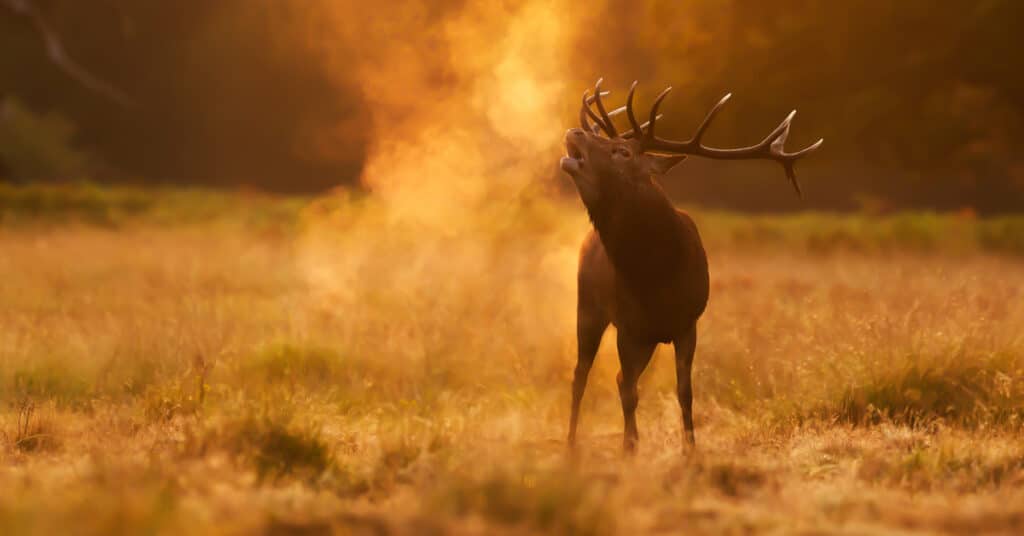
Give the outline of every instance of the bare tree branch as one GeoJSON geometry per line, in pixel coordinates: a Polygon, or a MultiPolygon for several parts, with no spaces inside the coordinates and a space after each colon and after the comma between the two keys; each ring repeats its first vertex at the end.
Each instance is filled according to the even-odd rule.
{"type": "Polygon", "coordinates": [[[68,55],[57,32],[45,19],[33,3],[29,0],[0,0],[0,5],[5,5],[16,13],[29,19],[38,34],[42,37],[48,57],[52,63],[77,82],[92,91],[102,95],[124,107],[134,107],[135,103],[129,96],[109,83],[94,75],[76,62],[68,55]]]}

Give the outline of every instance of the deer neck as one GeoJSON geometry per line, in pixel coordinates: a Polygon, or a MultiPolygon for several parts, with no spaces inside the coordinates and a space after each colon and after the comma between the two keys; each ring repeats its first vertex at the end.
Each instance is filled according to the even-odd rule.
{"type": "Polygon", "coordinates": [[[676,210],[659,187],[653,184],[635,188],[627,188],[613,196],[609,196],[609,202],[591,213],[591,218],[612,263],[624,278],[641,284],[657,280],[664,274],[675,272],[685,260],[686,253],[676,210]]]}

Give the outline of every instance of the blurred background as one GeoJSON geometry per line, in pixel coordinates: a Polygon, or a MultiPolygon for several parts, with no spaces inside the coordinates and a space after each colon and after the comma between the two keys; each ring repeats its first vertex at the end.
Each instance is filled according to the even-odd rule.
{"type": "Polygon", "coordinates": [[[689,161],[662,182],[678,201],[707,207],[755,211],[806,209],[885,211],[928,208],[994,215],[1024,209],[1024,79],[1019,53],[1024,21],[1024,3],[1013,0],[982,0],[970,2],[777,0],[771,3],[718,0],[606,0],[544,9],[537,2],[499,3],[485,9],[462,1],[397,2],[376,14],[361,14],[361,1],[203,0],[0,0],[0,182],[84,181],[151,185],[190,185],[314,194],[338,186],[369,190],[380,187],[366,171],[386,144],[388,156],[375,165],[386,167],[410,138],[390,135],[417,124],[416,137],[478,136],[459,150],[495,165],[518,154],[527,133],[536,135],[527,154],[545,163],[537,177],[557,191],[569,192],[557,169],[561,133],[575,123],[580,93],[602,75],[616,105],[631,81],[639,79],[641,107],[667,84],[676,88],[665,106],[664,134],[685,139],[709,107],[726,91],[735,94],[706,139],[721,147],[758,141],[793,108],[799,109],[788,147],[797,148],[824,136],[825,147],[798,168],[807,199],[796,200],[780,171],[769,164],[689,161]],[[524,35],[534,42],[507,41],[505,35],[524,35]]]}

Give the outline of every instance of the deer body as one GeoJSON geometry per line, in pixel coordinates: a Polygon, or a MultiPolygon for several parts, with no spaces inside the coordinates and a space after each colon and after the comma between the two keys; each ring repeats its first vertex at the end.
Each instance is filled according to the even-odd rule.
{"type": "Polygon", "coordinates": [[[792,114],[759,145],[737,149],[712,149],[701,144],[700,137],[728,96],[712,109],[692,139],[683,143],[664,140],[654,135],[658,107],[668,89],[655,100],[648,122],[640,126],[633,115],[632,103],[636,82],[630,90],[626,106],[609,114],[603,107],[599,80],[592,97],[585,93],[580,114],[581,127],[568,130],[565,139],[567,154],[560,167],[572,177],[594,227],[583,242],[579,259],[577,318],[578,357],[573,382],[569,435],[570,446],[575,442],[580,406],[589,374],[602,337],[609,324],[616,326],[620,371],[617,380],[624,418],[624,448],[633,452],[638,439],[635,413],[638,402],[637,383],[658,343],[673,343],[676,360],[677,388],[685,445],[694,445],[691,373],[696,344],[696,325],[707,304],[709,293],[708,261],[696,226],[688,215],[676,209],[653,178],[682,161],[689,154],[725,159],[770,158],[780,162],[799,193],[792,165],[795,160],[819,147],[821,141],[797,153],[786,153],[783,148],[792,114]],[[620,136],[609,116],[625,110],[633,128],[620,136]],[[593,102],[597,105],[600,118],[589,107],[593,102]]]}
{"type": "Polygon", "coordinates": [[[688,215],[674,209],[670,211],[652,210],[653,199],[648,201],[616,221],[597,223],[581,247],[578,277],[579,314],[606,320],[620,331],[626,331],[645,341],[660,343],[674,342],[682,330],[690,328],[704,311],[708,297],[708,271],[706,257],[695,225],[688,215]]]}

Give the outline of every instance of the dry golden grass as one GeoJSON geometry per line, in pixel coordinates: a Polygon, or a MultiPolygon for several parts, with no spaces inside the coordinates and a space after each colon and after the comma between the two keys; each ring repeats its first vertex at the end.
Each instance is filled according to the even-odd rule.
{"type": "Polygon", "coordinates": [[[70,223],[0,227],[0,534],[206,533],[511,534],[538,532],[593,534],[702,533],[1018,532],[1024,529],[1024,314],[1022,261],[971,250],[816,252],[797,247],[742,247],[708,229],[713,295],[701,328],[694,372],[698,451],[682,455],[671,358],[663,347],[643,378],[639,416],[642,443],[635,459],[622,458],[613,333],[607,335],[585,399],[579,453],[571,458],[564,447],[570,376],[576,354],[573,328],[575,249],[588,225],[578,209],[545,202],[505,208],[465,229],[427,234],[377,212],[370,201],[343,200],[311,206],[297,225],[275,230],[258,225],[146,222],[108,227],[70,223]]]}

